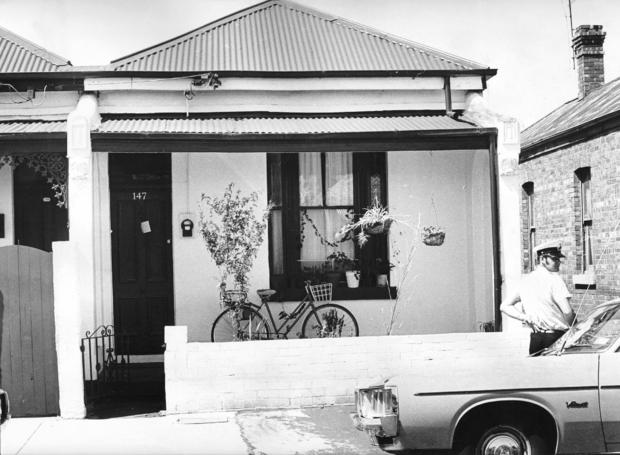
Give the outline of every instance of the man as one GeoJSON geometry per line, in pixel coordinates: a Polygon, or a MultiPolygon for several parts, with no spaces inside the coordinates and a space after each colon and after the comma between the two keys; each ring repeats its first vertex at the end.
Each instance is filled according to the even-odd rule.
{"type": "Polygon", "coordinates": [[[569,329],[574,320],[575,315],[569,303],[571,296],[564,282],[559,274],[560,260],[565,257],[561,251],[561,244],[556,241],[550,241],[539,245],[534,249],[537,255],[538,265],[534,271],[524,276],[516,292],[503,301],[500,307],[501,311],[508,316],[524,322],[531,327],[529,353],[534,354],[550,346],[569,329]],[[521,301],[521,309],[516,305],[521,301]]]}

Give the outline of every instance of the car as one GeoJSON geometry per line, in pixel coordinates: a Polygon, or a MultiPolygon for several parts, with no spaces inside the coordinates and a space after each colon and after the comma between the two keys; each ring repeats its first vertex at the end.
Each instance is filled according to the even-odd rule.
{"type": "Polygon", "coordinates": [[[0,389],[0,426],[6,423],[10,417],[10,404],[9,400],[8,393],[2,389],[0,389]]]}
{"type": "Polygon", "coordinates": [[[509,356],[503,358],[451,361],[449,369],[435,362],[409,374],[396,376],[356,390],[354,422],[358,429],[368,432],[373,442],[387,452],[427,450],[445,450],[453,453],[483,455],[507,454],[514,455],[537,455],[589,453],[620,453],[620,299],[613,299],[597,306],[553,345],[537,355],[509,356]]]}

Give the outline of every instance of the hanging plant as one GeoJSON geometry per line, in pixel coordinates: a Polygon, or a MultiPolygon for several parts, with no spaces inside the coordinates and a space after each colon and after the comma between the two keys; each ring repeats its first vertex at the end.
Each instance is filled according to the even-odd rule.
{"type": "Polygon", "coordinates": [[[421,234],[422,240],[425,245],[432,246],[439,246],[443,244],[445,239],[445,231],[439,226],[432,225],[423,228],[421,234]]]}
{"type": "Polygon", "coordinates": [[[370,235],[376,235],[388,232],[392,223],[396,221],[395,217],[389,213],[388,209],[384,207],[376,199],[371,207],[367,208],[363,215],[355,222],[351,222],[342,227],[335,235],[336,239],[345,239],[353,233],[357,232],[356,237],[360,246],[364,246],[370,235]]]}

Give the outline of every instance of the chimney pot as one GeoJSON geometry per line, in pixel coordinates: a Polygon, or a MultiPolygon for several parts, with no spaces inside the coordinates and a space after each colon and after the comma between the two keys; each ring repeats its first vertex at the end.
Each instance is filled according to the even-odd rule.
{"type": "Polygon", "coordinates": [[[604,84],[604,57],[603,44],[606,34],[603,30],[602,25],[580,25],[575,29],[572,41],[573,52],[577,61],[578,79],[578,98],[582,99],[591,92],[604,84]]]}

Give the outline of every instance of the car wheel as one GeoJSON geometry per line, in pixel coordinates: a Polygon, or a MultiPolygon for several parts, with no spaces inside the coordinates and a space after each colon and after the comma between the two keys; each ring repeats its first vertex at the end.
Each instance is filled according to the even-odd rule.
{"type": "Polygon", "coordinates": [[[514,425],[499,425],[491,428],[482,434],[478,442],[474,451],[475,455],[494,455],[499,454],[522,455],[548,455],[545,440],[538,435],[533,434],[529,435],[518,426],[514,425]]]}

